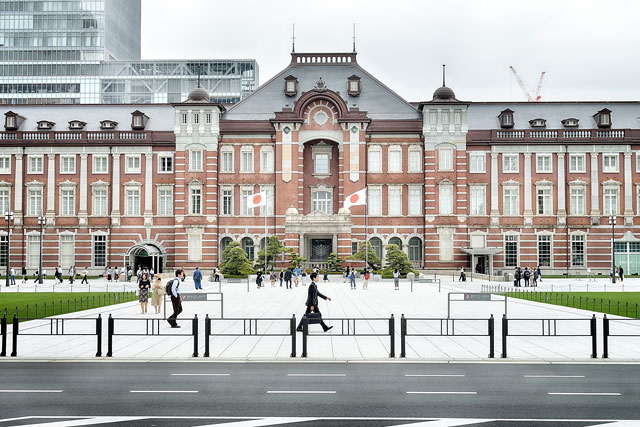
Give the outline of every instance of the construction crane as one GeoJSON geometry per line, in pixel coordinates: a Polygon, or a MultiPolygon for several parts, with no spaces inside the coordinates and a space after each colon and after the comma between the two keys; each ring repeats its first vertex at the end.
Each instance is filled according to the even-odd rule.
{"type": "Polygon", "coordinates": [[[510,66],[509,68],[514,75],[523,93],[527,98],[527,102],[537,102],[541,100],[541,92],[544,79],[546,72],[544,71],[541,73],[539,81],[534,93],[532,95],[528,90],[522,80],[517,73],[514,67],[510,66]]]}

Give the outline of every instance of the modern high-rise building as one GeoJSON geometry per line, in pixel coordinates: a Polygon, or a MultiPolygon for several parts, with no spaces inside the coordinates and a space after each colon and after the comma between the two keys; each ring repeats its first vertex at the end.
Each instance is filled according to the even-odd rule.
{"type": "Polygon", "coordinates": [[[22,1],[0,0],[0,104],[38,104],[163,103],[184,101],[201,74],[201,84],[210,94],[213,102],[228,104],[238,102],[258,87],[258,66],[255,60],[141,60],[141,0],[40,0],[22,1]]]}

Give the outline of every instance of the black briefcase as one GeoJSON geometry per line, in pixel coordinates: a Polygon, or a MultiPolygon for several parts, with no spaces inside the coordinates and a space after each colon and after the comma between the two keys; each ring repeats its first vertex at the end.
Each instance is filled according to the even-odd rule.
{"type": "Polygon", "coordinates": [[[303,316],[307,319],[309,325],[310,324],[318,324],[322,321],[322,317],[321,313],[312,312],[308,313],[307,313],[303,316]]]}

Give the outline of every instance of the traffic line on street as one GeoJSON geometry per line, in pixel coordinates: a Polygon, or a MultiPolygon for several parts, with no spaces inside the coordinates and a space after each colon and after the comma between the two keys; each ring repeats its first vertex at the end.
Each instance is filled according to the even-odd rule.
{"type": "Polygon", "coordinates": [[[613,392],[549,392],[548,395],[566,395],[587,396],[621,396],[621,393],[613,392]]]}
{"type": "Polygon", "coordinates": [[[279,390],[275,391],[268,391],[265,393],[270,394],[336,394],[336,391],[321,391],[315,390],[311,391],[311,390],[307,391],[303,390],[279,390]]]}
{"type": "Polygon", "coordinates": [[[292,377],[346,377],[346,374],[330,374],[332,373],[325,374],[319,373],[321,374],[305,373],[288,373],[287,376],[292,377]]]}
{"type": "Polygon", "coordinates": [[[172,373],[171,376],[229,376],[232,374],[226,373],[172,373]]]}
{"type": "Polygon", "coordinates": [[[405,377],[465,377],[465,375],[463,374],[405,374],[405,377]]]}
{"type": "Polygon", "coordinates": [[[197,393],[200,391],[192,390],[131,390],[130,393],[185,393],[192,394],[197,393]]]}
{"type": "MultiPolygon", "coordinates": [[[[102,417],[95,417],[72,420],[67,419],[64,421],[57,421],[41,423],[25,424],[19,427],[75,427],[102,424],[125,423],[142,420],[148,418],[143,416],[104,416],[102,417]]],[[[30,417],[37,420],[41,417],[30,417]]],[[[69,418],[65,416],[56,417],[59,418],[69,418]]]]}
{"type": "Polygon", "coordinates": [[[524,375],[524,378],[585,378],[585,376],[583,375],[524,375]]]}
{"type": "Polygon", "coordinates": [[[61,393],[65,390],[13,390],[8,390],[4,389],[6,390],[0,390],[0,393],[61,393]]]}
{"type": "Polygon", "coordinates": [[[416,394],[437,395],[477,395],[477,392],[467,391],[407,391],[406,394],[416,394]]]}
{"type": "Polygon", "coordinates": [[[278,425],[296,423],[302,423],[319,420],[321,418],[297,417],[269,417],[267,418],[246,420],[244,421],[235,421],[220,423],[201,425],[195,427],[257,427],[278,425]]]}

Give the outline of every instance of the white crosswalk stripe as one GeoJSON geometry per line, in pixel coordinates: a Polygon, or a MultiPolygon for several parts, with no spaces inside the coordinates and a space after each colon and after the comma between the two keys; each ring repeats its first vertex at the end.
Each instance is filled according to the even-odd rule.
{"type": "MultiPolygon", "coordinates": [[[[97,417],[82,419],[50,422],[29,424],[25,425],[20,425],[20,427],[71,427],[92,425],[112,423],[134,421],[146,419],[150,417],[136,416],[114,416],[112,417],[97,417]]],[[[57,417],[61,419],[65,417],[57,417]]]]}
{"type": "Polygon", "coordinates": [[[235,421],[227,423],[222,423],[201,425],[193,426],[196,427],[251,427],[270,426],[293,423],[298,423],[317,420],[320,418],[310,418],[280,417],[269,417],[260,419],[241,421],[235,421]]]}
{"type": "Polygon", "coordinates": [[[489,419],[453,418],[449,418],[445,419],[441,419],[429,421],[422,421],[414,423],[410,423],[399,425],[395,425],[392,427],[449,427],[462,426],[486,422],[493,421],[493,419],[489,419]]]}

